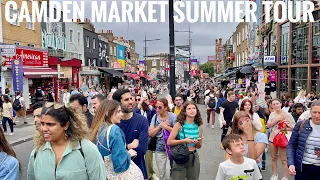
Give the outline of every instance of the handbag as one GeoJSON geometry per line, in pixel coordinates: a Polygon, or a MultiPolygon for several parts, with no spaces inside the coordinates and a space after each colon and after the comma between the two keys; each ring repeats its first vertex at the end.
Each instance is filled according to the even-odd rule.
{"type": "Polygon", "coordinates": [[[285,132],[280,131],[278,134],[277,133],[273,140],[273,145],[278,147],[285,148],[286,148],[288,144],[288,140],[286,136],[285,132]]]}
{"type": "MultiPolygon", "coordinates": [[[[117,173],[114,171],[112,159],[111,158],[112,154],[109,155],[104,157],[104,162],[106,170],[107,178],[107,180],[140,180],[144,179],[144,177],[139,167],[131,160],[129,168],[125,171],[120,173],[117,173]]],[[[107,128],[106,139],[107,137],[107,144],[108,148],[105,148],[109,151],[110,151],[109,136],[113,124],[107,128]]]]}
{"type": "MultiPolygon", "coordinates": [[[[157,137],[155,136],[153,137],[149,137],[148,146],[148,150],[153,151],[157,150],[156,149],[157,137]]],[[[155,117],[155,121],[157,118],[157,114],[155,117]]]]}
{"type": "MultiPolygon", "coordinates": [[[[170,160],[172,160],[176,162],[178,164],[184,164],[188,162],[189,160],[189,151],[188,147],[185,143],[174,146],[171,146],[170,149],[170,160]]],[[[186,139],[184,129],[182,124],[181,126],[183,133],[184,137],[186,139]]],[[[177,136],[176,139],[179,140],[181,139],[177,136]]]]}

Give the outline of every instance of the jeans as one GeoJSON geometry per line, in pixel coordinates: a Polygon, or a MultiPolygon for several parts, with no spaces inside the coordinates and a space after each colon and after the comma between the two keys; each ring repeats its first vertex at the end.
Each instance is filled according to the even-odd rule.
{"type": "Polygon", "coordinates": [[[212,125],[216,124],[215,123],[215,111],[216,113],[215,109],[207,109],[207,122],[209,125],[210,121],[210,113],[212,116],[212,125]]]}
{"type": "Polygon", "coordinates": [[[6,123],[8,121],[10,128],[12,134],[13,132],[13,123],[12,119],[11,119],[7,117],[3,117],[2,124],[4,132],[7,132],[7,128],[6,123]]]}

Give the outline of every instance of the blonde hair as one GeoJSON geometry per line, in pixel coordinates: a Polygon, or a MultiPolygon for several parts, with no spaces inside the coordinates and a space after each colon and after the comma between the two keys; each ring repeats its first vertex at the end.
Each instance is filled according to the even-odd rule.
{"type": "MultiPolygon", "coordinates": [[[[69,125],[66,131],[66,134],[68,138],[72,144],[72,147],[76,145],[78,141],[88,138],[88,133],[87,120],[85,116],[82,112],[76,111],[70,108],[63,106],[57,109],[56,110],[53,106],[49,108],[43,107],[42,111],[41,116],[46,115],[53,117],[57,121],[59,122],[62,127],[66,126],[67,122],[69,125]]],[[[34,137],[34,146],[38,149],[46,143],[41,130],[39,131],[37,130],[34,137]]]]}
{"type": "MultiPolygon", "coordinates": [[[[241,132],[240,129],[238,125],[238,120],[239,122],[240,118],[247,117],[247,118],[251,118],[249,114],[244,111],[239,111],[235,113],[234,118],[232,124],[231,133],[229,134],[239,134],[239,135],[243,133],[241,129],[241,132]]],[[[251,122],[252,128],[252,133],[254,137],[255,140],[255,136],[257,132],[255,128],[251,122]]]]}

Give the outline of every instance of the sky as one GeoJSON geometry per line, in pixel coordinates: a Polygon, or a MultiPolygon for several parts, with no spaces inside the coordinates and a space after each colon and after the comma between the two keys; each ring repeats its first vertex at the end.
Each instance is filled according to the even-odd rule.
{"type": "MultiPolygon", "coordinates": [[[[162,23],[161,22],[153,23],[142,22],[130,23],[118,23],[120,22],[104,23],[98,22],[94,23],[96,31],[102,30],[112,30],[115,36],[121,36],[128,40],[134,40],[136,44],[136,52],[143,55],[145,32],[148,39],[161,39],[158,41],[147,42],[147,53],[148,55],[160,53],[169,53],[169,31],[168,6],[166,8],[166,22],[162,23]]],[[[223,43],[230,38],[235,30],[238,23],[223,22],[217,23],[210,23],[202,22],[190,23],[186,21],[182,23],[175,23],[175,30],[182,31],[188,30],[189,24],[191,28],[192,50],[192,56],[197,59],[199,59],[201,64],[206,62],[208,57],[215,55],[215,39],[222,38],[223,43]]],[[[175,45],[188,45],[188,32],[175,32],[175,45]]],[[[85,11],[86,17],[91,17],[91,5],[90,1],[85,1],[85,11]]],[[[157,12],[154,17],[160,20],[160,8],[156,8],[157,12]]],[[[110,0],[107,0],[108,6],[110,6],[110,0]]],[[[121,5],[117,4],[120,10],[121,5]]],[[[129,0],[133,2],[135,0],[129,0]]],[[[118,4],[121,1],[117,1],[118,4]]],[[[146,15],[147,13],[147,7],[146,9],[146,15]]]]}

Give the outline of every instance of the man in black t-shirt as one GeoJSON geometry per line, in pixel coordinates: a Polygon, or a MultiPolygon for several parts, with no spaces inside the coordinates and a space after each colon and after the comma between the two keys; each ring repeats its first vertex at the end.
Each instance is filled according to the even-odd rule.
{"type": "Polygon", "coordinates": [[[223,123],[223,131],[221,137],[221,143],[222,141],[226,135],[231,124],[232,120],[233,117],[238,107],[238,103],[235,102],[235,92],[233,91],[229,91],[228,94],[227,100],[223,102],[220,108],[220,113],[221,119],[223,123]]]}

